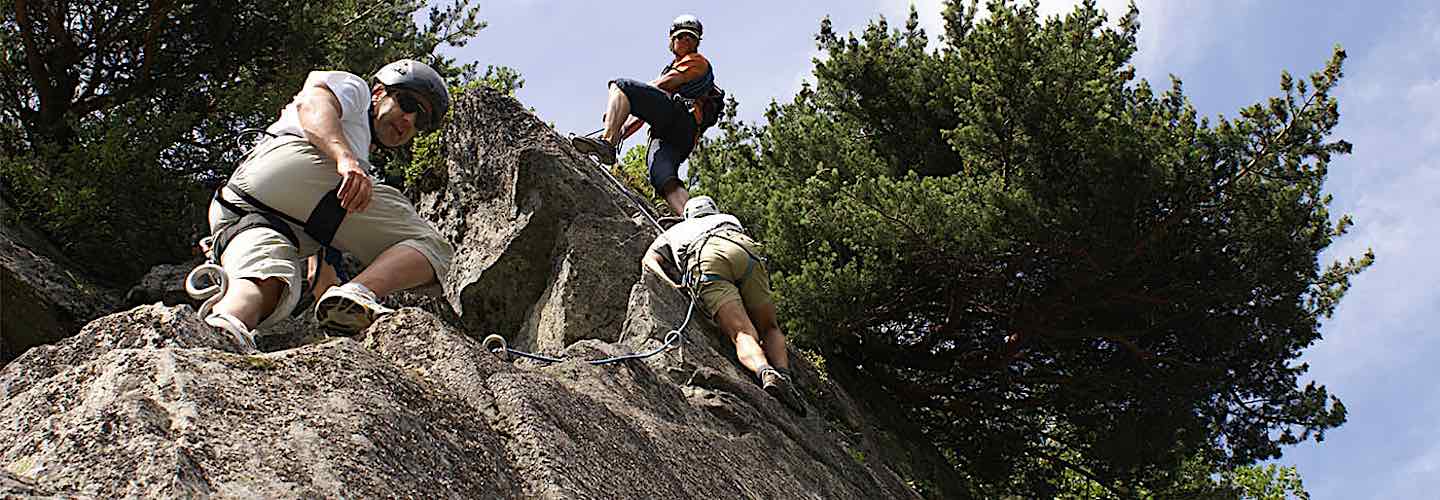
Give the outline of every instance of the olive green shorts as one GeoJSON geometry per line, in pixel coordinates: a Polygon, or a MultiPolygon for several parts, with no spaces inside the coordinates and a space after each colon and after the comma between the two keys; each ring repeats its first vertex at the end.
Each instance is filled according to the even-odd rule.
{"type": "MultiPolygon", "coordinates": [[[[334,161],[300,137],[282,136],[264,141],[244,159],[230,181],[267,205],[301,220],[306,219],[325,194],[340,183],[334,161]]],[[[366,266],[394,244],[414,248],[429,261],[437,279],[442,279],[448,272],[454,249],[429,223],[419,216],[410,200],[394,187],[376,183],[369,207],[364,212],[347,214],[331,242],[334,247],[355,256],[366,266]]],[[[273,229],[255,228],[242,232],[229,243],[220,259],[230,280],[280,278],[289,285],[275,312],[261,322],[261,326],[272,324],[287,315],[299,300],[299,276],[303,276],[302,260],[318,252],[320,245],[297,225],[290,225],[299,242],[298,248],[273,229]]],[[[239,217],[212,201],[209,212],[211,232],[239,217]]],[[[254,209],[227,188],[221,192],[227,201],[248,209],[254,209]]]]}
{"type": "Polygon", "coordinates": [[[744,308],[748,309],[772,303],[768,273],[763,263],[755,258],[762,256],[762,246],[739,231],[721,231],[708,238],[699,252],[700,300],[712,317],[723,305],[740,300],[744,308]]]}

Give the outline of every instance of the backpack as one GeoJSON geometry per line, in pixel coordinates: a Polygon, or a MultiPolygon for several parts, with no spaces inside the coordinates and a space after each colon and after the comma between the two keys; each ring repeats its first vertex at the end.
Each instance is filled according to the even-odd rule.
{"type": "Polygon", "coordinates": [[[701,108],[700,120],[697,124],[699,130],[703,131],[715,125],[724,117],[725,111],[725,101],[726,95],[725,91],[716,85],[712,84],[706,94],[700,97],[695,100],[695,105],[701,108]]]}

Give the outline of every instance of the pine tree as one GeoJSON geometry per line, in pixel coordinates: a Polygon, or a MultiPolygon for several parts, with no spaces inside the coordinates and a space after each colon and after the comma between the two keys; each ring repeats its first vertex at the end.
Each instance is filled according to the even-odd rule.
{"type": "Polygon", "coordinates": [[[1183,485],[1181,471],[1198,461],[1214,472],[1281,455],[1281,446],[1316,438],[1345,421],[1345,407],[1320,384],[1299,385],[1307,366],[1296,363],[1357,274],[1374,260],[1371,254],[1321,267],[1318,255],[1349,227],[1349,217],[1332,218],[1323,185],[1332,156],[1350,153],[1350,144],[1330,137],[1339,117],[1334,96],[1345,54],[1337,47],[1324,68],[1303,80],[1282,73],[1278,96],[1240,110],[1237,118],[1200,118],[1176,79],[1158,93],[1130,67],[1139,26],[1135,7],[1112,22],[1091,1],[1062,17],[1040,18],[1034,3],[994,2],[980,19],[975,5],[946,4],[941,46],[932,50],[913,10],[904,28],[893,30],[882,17],[858,35],[840,35],[825,19],[816,38],[826,57],[814,62],[815,85],[766,111],[766,126],[725,123],[726,134],[699,152],[700,184],[766,243],[787,329],[824,354],[833,376],[867,378],[900,400],[928,438],[943,449],[976,495],[1054,496],[1068,476],[1078,476],[1121,498],[1183,485]]]}

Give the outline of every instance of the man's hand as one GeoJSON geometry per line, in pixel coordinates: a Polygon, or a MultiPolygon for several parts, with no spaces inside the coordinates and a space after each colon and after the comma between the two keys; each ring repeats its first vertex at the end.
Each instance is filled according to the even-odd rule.
{"type": "Polygon", "coordinates": [[[341,207],[352,213],[364,212],[368,207],[373,195],[373,182],[355,156],[346,154],[337,161],[337,173],[342,179],[338,192],[341,207]]]}
{"type": "Polygon", "coordinates": [[[682,289],[684,286],[674,281],[666,270],[664,257],[658,253],[652,251],[642,258],[642,265],[645,269],[654,274],[670,286],[677,289],[682,289]]]}

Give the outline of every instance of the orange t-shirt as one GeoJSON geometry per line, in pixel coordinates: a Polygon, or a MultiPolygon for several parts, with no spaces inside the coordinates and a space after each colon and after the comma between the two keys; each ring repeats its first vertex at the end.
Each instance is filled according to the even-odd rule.
{"type": "MultiPolygon", "coordinates": [[[[663,89],[670,92],[677,93],[688,98],[697,98],[704,95],[714,83],[711,74],[711,66],[708,60],[697,51],[677,58],[661,72],[663,78],[670,70],[679,73],[679,79],[665,86],[674,86],[674,89],[663,89]]],[[[694,110],[696,123],[701,122],[703,111],[698,105],[694,110]]]]}

